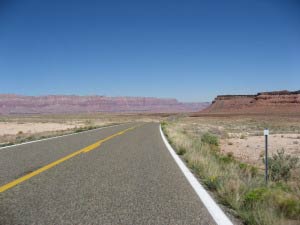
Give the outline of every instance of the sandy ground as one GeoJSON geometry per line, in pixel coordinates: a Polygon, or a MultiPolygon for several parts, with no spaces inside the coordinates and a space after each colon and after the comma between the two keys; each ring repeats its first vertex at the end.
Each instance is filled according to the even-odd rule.
{"type": "Polygon", "coordinates": [[[74,124],[52,123],[51,122],[43,123],[24,123],[6,122],[0,122],[0,136],[5,135],[15,135],[19,133],[37,133],[47,131],[54,131],[70,129],[74,128],[77,126],[74,124]]]}
{"type": "Polygon", "coordinates": [[[200,138],[206,131],[219,137],[221,150],[225,154],[232,153],[235,158],[239,160],[259,167],[263,167],[262,157],[264,156],[264,140],[263,131],[265,127],[268,127],[270,131],[269,142],[269,156],[271,156],[279,150],[284,149],[285,153],[293,156],[300,157],[300,116],[291,116],[287,115],[281,116],[250,116],[245,116],[203,117],[183,117],[176,120],[176,117],[173,121],[183,130],[195,138],[200,138]]]}
{"type": "MultiPolygon", "coordinates": [[[[221,140],[221,151],[226,154],[227,153],[232,152],[235,157],[240,160],[249,163],[255,164],[258,166],[262,166],[262,158],[261,158],[264,154],[265,144],[265,140],[264,136],[250,136],[248,137],[244,137],[243,139],[239,138],[233,138],[225,139],[221,140]]],[[[300,156],[300,134],[274,134],[270,135],[268,140],[269,144],[268,150],[270,156],[275,153],[279,150],[284,149],[286,154],[287,153],[294,156],[300,156]]]]}
{"type": "Polygon", "coordinates": [[[0,115],[0,146],[10,144],[33,140],[76,132],[78,128],[87,129],[91,127],[97,127],[130,122],[147,122],[160,121],[164,117],[169,115],[167,114],[158,115],[154,114],[123,114],[87,113],[84,114],[74,114],[28,115],[0,115]]]}

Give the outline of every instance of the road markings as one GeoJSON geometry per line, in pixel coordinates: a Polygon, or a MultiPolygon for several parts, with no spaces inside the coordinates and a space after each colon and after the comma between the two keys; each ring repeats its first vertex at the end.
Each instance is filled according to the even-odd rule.
{"type": "Polygon", "coordinates": [[[108,137],[93,144],[85,148],[83,152],[86,153],[91,151],[98,147],[103,143],[115,137],[123,134],[130,130],[132,130],[136,128],[137,127],[133,127],[129,128],[125,130],[119,132],[108,137]]]}
{"type": "Polygon", "coordinates": [[[162,139],[173,158],[190,184],[193,188],[200,199],[210,214],[213,218],[217,225],[233,225],[233,224],[230,220],[225,214],[222,210],[213,199],[199,182],[195,176],[193,175],[180,158],[175,152],[174,150],[167,140],[162,130],[161,125],[159,127],[162,139]]]}
{"type": "Polygon", "coordinates": [[[127,132],[136,128],[136,126],[124,130],[114,134],[101,140],[94,143],[84,148],[74,152],[49,164],[28,174],[8,183],[2,186],[0,186],[0,193],[5,191],[29,179],[59,164],[63,162],[80,154],[89,152],[97,148],[103,143],[113,138],[121,135],[127,132]]]}

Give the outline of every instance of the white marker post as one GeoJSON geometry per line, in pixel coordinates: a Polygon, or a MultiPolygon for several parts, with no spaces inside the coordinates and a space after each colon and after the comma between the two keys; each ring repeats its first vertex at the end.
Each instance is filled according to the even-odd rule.
{"type": "Polygon", "coordinates": [[[268,142],[269,130],[267,128],[264,130],[265,142],[265,182],[267,185],[268,181],[268,142]]]}

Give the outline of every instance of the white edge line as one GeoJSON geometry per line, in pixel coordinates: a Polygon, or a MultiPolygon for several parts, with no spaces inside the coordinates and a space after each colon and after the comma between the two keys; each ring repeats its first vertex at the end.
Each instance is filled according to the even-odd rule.
{"type": "Polygon", "coordinates": [[[167,148],[175,161],[193,188],[204,205],[207,209],[214,220],[218,225],[234,225],[221,209],[209,194],[199,182],[195,176],[193,175],[180,158],[176,153],[167,140],[162,130],[161,125],[159,127],[161,135],[162,138],[167,148]]]}
{"type": "Polygon", "coordinates": [[[16,144],[0,147],[0,150],[8,148],[10,148],[14,147],[28,144],[33,143],[40,142],[53,139],[69,136],[76,135],[88,132],[90,132],[107,128],[116,127],[114,126],[119,126],[124,125],[129,123],[124,123],[120,124],[113,125],[107,126],[105,126],[98,128],[84,131],[75,133],[77,132],[62,135],[46,138],[45,138],[37,140],[16,144]]]}

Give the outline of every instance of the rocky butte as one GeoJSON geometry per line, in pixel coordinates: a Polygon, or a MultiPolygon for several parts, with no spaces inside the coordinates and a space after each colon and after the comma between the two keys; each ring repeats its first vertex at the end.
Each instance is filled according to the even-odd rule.
{"type": "Polygon", "coordinates": [[[276,113],[300,113],[300,91],[289,91],[283,90],[285,91],[262,92],[255,95],[223,95],[217,96],[209,107],[201,111],[201,113],[211,113],[246,114],[257,113],[261,114],[276,113]]]}
{"type": "Polygon", "coordinates": [[[180,102],[175,99],[144,97],[117,97],[95,96],[58,95],[38,96],[27,96],[8,94],[0,94],[0,114],[22,114],[69,113],[100,112],[129,113],[166,113],[189,112],[196,112],[206,107],[210,104],[206,102],[192,103],[188,103],[180,102]]]}

